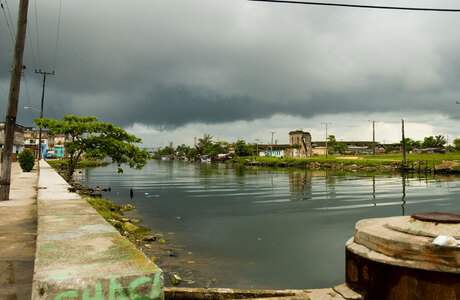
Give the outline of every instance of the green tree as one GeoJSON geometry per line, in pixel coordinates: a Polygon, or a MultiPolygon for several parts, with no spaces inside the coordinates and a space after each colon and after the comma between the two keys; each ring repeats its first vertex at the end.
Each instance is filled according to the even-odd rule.
{"type": "Polygon", "coordinates": [[[336,144],[333,149],[334,151],[334,152],[338,153],[343,154],[350,149],[349,148],[345,143],[343,143],[340,142],[336,144]]]}
{"type": "Polygon", "coordinates": [[[441,135],[436,135],[438,136],[435,136],[436,147],[444,147],[444,146],[447,142],[446,138],[445,137],[441,135]]]}
{"type": "Polygon", "coordinates": [[[249,144],[245,144],[247,143],[243,140],[238,140],[235,144],[235,154],[239,156],[249,156],[253,155],[254,151],[254,149],[253,145],[249,144]]]}
{"type": "Polygon", "coordinates": [[[188,152],[187,153],[187,157],[192,160],[192,159],[196,159],[199,154],[198,150],[195,148],[190,148],[188,152]]]}
{"type": "MultiPolygon", "coordinates": [[[[422,147],[422,142],[420,141],[416,141],[410,138],[405,138],[405,145],[406,151],[411,151],[415,149],[418,149],[422,147]]],[[[402,139],[400,143],[402,144],[402,139]]]]}
{"type": "Polygon", "coordinates": [[[456,151],[460,151],[460,138],[456,138],[458,139],[454,139],[453,142],[454,146],[456,151]]]}
{"type": "Polygon", "coordinates": [[[213,143],[212,142],[212,136],[208,134],[204,134],[203,137],[203,138],[198,139],[198,144],[197,142],[196,148],[201,155],[206,155],[210,154],[213,143]]]}
{"type": "Polygon", "coordinates": [[[179,156],[186,156],[191,148],[190,147],[185,145],[186,144],[183,144],[176,147],[176,154],[179,156]]]}
{"type": "Polygon", "coordinates": [[[441,135],[438,135],[434,137],[433,136],[425,137],[423,142],[422,145],[423,148],[443,147],[447,142],[445,137],[441,135]]]}
{"type": "Polygon", "coordinates": [[[430,137],[425,137],[423,142],[422,145],[423,148],[429,148],[436,147],[436,141],[433,136],[428,136],[430,137]]]}
{"type": "Polygon", "coordinates": [[[168,146],[166,146],[163,148],[159,148],[155,153],[155,154],[160,156],[171,155],[175,155],[176,153],[175,148],[174,150],[173,144],[171,141],[168,146]]]}
{"type": "Polygon", "coordinates": [[[141,169],[146,163],[150,156],[146,150],[141,150],[134,144],[141,143],[141,139],[129,134],[124,130],[109,123],[98,122],[97,118],[92,116],[80,117],[72,115],[62,116],[62,121],[51,119],[35,119],[35,124],[48,129],[54,134],[62,134],[66,136],[65,149],[69,156],[67,163],[66,179],[70,180],[75,170],[76,165],[83,155],[87,158],[92,159],[109,157],[114,162],[118,164],[118,172],[124,172],[120,164],[127,164],[130,168],[141,169]]]}

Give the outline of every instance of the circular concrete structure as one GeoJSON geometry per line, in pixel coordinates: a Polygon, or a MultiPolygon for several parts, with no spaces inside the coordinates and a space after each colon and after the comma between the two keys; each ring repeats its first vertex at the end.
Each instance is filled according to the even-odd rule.
{"type": "Polygon", "coordinates": [[[445,224],[421,221],[408,217],[390,217],[392,218],[368,219],[360,221],[356,224],[354,237],[349,240],[346,245],[346,283],[354,290],[360,293],[367,299],[414,299],[460,299],[460,247],[438,246],[431,243],[438,235],[448,235],[460,240],[460,224],[445,224]]]}

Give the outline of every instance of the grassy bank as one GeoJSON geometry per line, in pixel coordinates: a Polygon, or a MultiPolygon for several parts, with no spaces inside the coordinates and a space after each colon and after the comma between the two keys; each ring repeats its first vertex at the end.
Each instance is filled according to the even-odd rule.
{"type": "MultiPolygon", "coordinates": [[[[282,158],[270,157],[241,157],[236,161],[240,164],[251,165],[258,165],[272,167],[292,167],[316,169],[360,170],[369,171],[398,172],[401,170],[403,157],[402,154],[383,154],[374,156],[368,155],[359,155],[355,156],[337,155],[321,156],[305,158],[292,158],[286,157],[282,158]]],[[[460,171],[460,152],[455,153],[439,154],[406,154],[406,166],[415,170],[423,170],[427,169],[434,170],[445,169],[447,168],[453,172],[460,171]]]]}
{"type": "MultiPolygon", "coordinates": [[[[83,160],[79,161],[76,167],[79,168],[87,168],[105,166],[109,164],[109,163],[105,161],[86,160],[83,160]]],[[[68,163],[68,159],[53,159],[51,160],[46,160],[49,165],[55,169],[59,169],[62,165],[67,165],[68,163]]]]}

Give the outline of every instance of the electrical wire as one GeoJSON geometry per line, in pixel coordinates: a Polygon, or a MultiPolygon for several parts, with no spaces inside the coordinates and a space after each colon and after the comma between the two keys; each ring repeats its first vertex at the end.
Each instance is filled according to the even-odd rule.
{"type": "Polygon", "coordinates": [[[395,10],[405,10],[416,11],[437,12],[460,12],[460,9],[433,8],[413,7],[407,7],[385,6],[364,5],[350,4],[335,3],[319,2],[308,2],[300,1],[278,0],[249,0],[247,1],[266,2],[274,3],[291,4],[313,5],[318,6],[333,6],[337,7],[358,8],[376,9],[395,10]]]}
{"type": "Polygon", "coordinates": [[[5,9],[2,2],[0,0],[0,5],[2,9],[7,25],[8,29],[13,45],[14,48],[14,35],[9,23],[8,18],[6,14],[5,9]]]}
{"type": "Polygon", "coordinates": [[[1,86],[0,85],[0,89],[6,93],[7,95],[8,93],[8,91],[6,89],[1,86]]]}
{"type": "Polygon", "coordinates": [[[4,0],[6,8],[7,8],[7,10],[10,21],[13,33],[15,36],[15,31],[13,19],[12,19],[8,3],[7,4],[7,0],[4,0]]]}
{"type": "Polygon", "coordinates": [[[29,44],[31,49],[32,57],[34,64],[35,69],[37,69],[37,67],[38,67],[36,62],[35,53],[31,36],[29,22],[27,24],[28,29],[27,30],[27,35],[29,39],[29,44]]]}
{"type": "Polygon", "coordinates": [[[39,39],[39,32],[38,21],[37,4],[37,0],[35,0],[35,19],[36,27],[37,45],[38,62],[38,66],[39,68],[41,67],[40,58],[40,53],[39,48],[40,50],[39,39]]]}
{"type": "Polygon", "coordinates": [[[62,4],[62,0],[60,0],[59,5],[59,10],[58,19],[57,30],[56,39],[55,50],[54,61],[53,65],[56,70],[57,60],[58,45],[59,39],[60,26],[61,18],[62,4]]]}

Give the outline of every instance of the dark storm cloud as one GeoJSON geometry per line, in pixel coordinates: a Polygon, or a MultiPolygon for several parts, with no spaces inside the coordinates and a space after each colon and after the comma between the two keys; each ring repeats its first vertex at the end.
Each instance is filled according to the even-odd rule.
{"type": "MultiPolygon", "coordinates": [[[[320,114],[394,112],[441,113],[453,119],[460,119],[459,110],[451,108],[460,93],[460,36],[455,32],[460,24],[456,15],[389,12],[268,5],[243,1],[142,1],[134,3],[123,1],[84,1],[64,2],[57,57],[55,51],[58,1],[42,2],[38,6],[41,54],[39,67],[57,72],[47,83],[46,116],[58,118],[63,114],[96,115],[102,120],[127,126],[136,122],[163,128],[174,128],[191,123],[216,123],[267,118],[276,114],[312,117],[320,114]]],[[[27,100],[25,90],[21,91],[21,103],[39,106],[42,78],[32,72],[38,63],[37,52],[27,45],[25,56],[27,83],[30,96],[27,100]]],[[[10,41],[4,20],[0,18],[0,68],[0,83],[7,84],[12,55],[10,41]]],[[[29,14],[30,39],[37,48],[34,14],[29,14]]],[[[33,2],[30,9],[34,12],[33,2]]]]}

